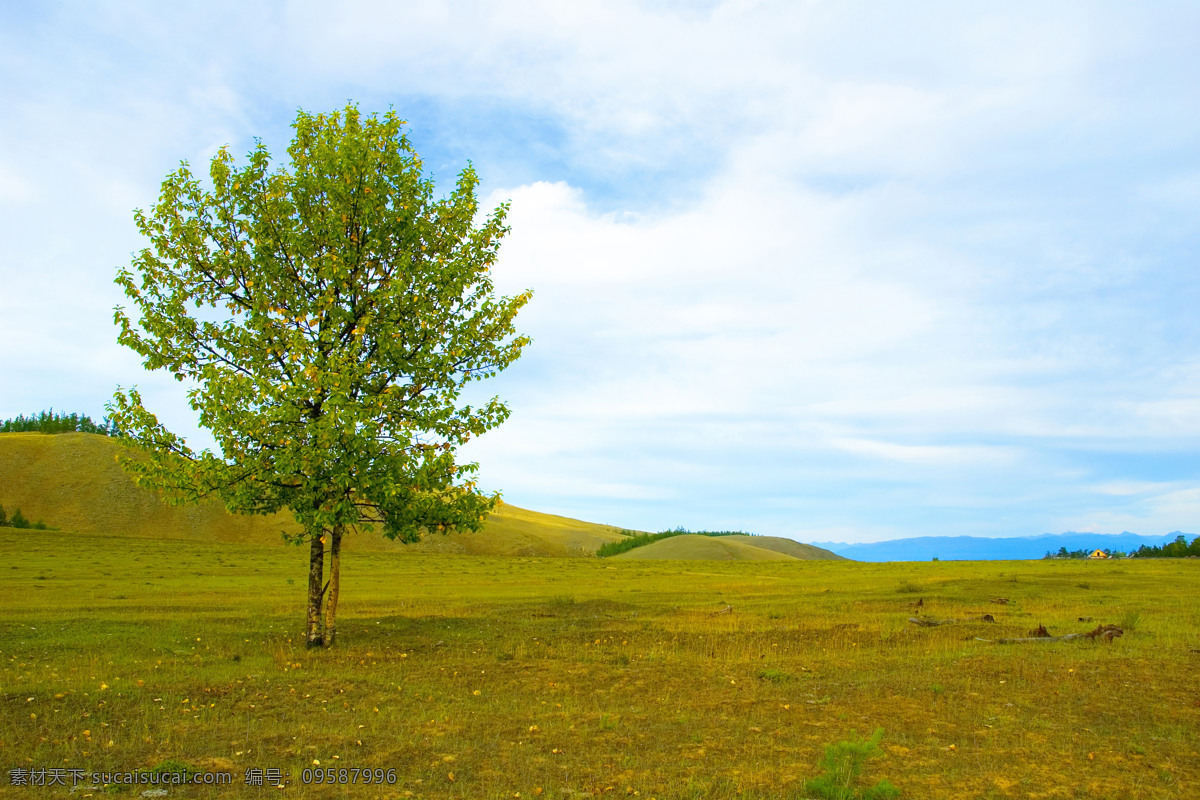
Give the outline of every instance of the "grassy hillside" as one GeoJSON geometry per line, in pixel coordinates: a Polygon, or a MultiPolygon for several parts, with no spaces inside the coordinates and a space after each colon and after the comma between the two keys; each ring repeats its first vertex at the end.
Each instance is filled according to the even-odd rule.
{"type": "Polygon", "coordinates": [[[610,557],[620,559],[641,560],[726,560],[763,561],[790,560],[843,560],[838,556],[828,551],[779,537],[744,536],[736,535],[715,537],[691,534],[686,534],[665,539],[610,557]]]}
{"type": "MultiPolygon", "coordinates": [[[[30,521],[40,520],[62,530],[208,542],[281,544],[281,532],[298,530],[290,515],[253,516],[231,515],[218,503],[176,507],[166,505],[152,493],[136,487],[115,460],[121,446],[118,440],[94,434],[0,433],[0,502],[10,513],[18,507],[30,521]]],[[[618,528],[539,513],[502,503],[480,532],[431,536],[419,544],[408,546],[391,542],[378,533],[347,537],[346,548],[377,551],[434,552],[486,555],[559,556],[591,555],[602,543],[622,538],[618,528]]]]}
{"type": "Polygon", "coordinates": [[[571,556],[592,555],[602,543],[624,538],[619,528],[533,511],[502,503],[489,518],[483,530],[477,533],[452,533],[442,536],[427,536],[420,544],[409,546],[412,551],[436,553],[452,553],[472,555],[541,556],[571,556]]]}
{"type": "MultiPolygon", "coordinates": [[[[1196,677],[1200,645],[1200,560],[977,562],[868,564],[845,561],[710,562],[700,565],[655,560],[506,558],[361,552],[346,554],[339,645],[328,651],[306,651],[302,641],[306,566],[303,552],[288,548],[0,529],[0,547],[5,553],[5,613],[0,619],[0,744],[5,768],[148,769],[169,761],[231,774],[233,785],[170,787],[167,800],[390,798],[631,798],[667,800],[801,800],[827,745],[885,728],[882,749],[865,765],[864,784],[886,777],[910,800],[1110,798],[1152,800],[1200,797],[1200,709],[1196,677]],[[1123,626],[1119,639],[999,644],[1043,625],[1054,634],[1090,631],[1105,622],[1123,626]],[[317,768],[392,770],[380,786],[314,783],[317,768]],[[244,785],[247,768],[281,769],[286,791],[244,785]],[[955,621],[935,628],[911,624],[915,616],[955,621]]],[[[66,797],[70,791],[6,787],[0,797],[66,797]]],[[[141,785],[110,796],[137,799],[141,785]]]]}
{"type": "Polygon", "coordinates": [[[749,545],[774,551],[804,560],[848,560],[831,551],[808,544],[804,544],[788,538],[767,536],[748,536],[746,537],[732,537],[737,541],[741,541],[749,545]]]}

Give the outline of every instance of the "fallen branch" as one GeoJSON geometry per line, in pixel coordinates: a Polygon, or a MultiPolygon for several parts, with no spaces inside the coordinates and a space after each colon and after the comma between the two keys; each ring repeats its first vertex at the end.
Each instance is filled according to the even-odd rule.
{"type": "Polygon", "coordinates": [[[733,609],[731,605],[727,605],[722,609],[717,611],[712,614],[714,616],[720,615],[722,614],[731,613],[733,609]]]}
{"type": "MultiPolygon", "coordinates": [[[[975,637],[979,641],[1001,644],[1010,644],[1044,642],[1057,642],[1070,641],[1085,638],[1094,640],[1098,638],[1111,642],[1115,638],[1123,635],[1123,630],[1115,625],[1107,624],[1099,626],[1092,631],[1084,633],[1075,633],[1058,636],[1050,636],[1046,635],[1030,637],[1006,638],[992,640],[975,637]]],[[[1043,627],[1038,629],[1044,631],[1043,627]]]]}
{"type": "Polygon", "coordinates": [[[1123,635],[1123,631],[1120,627],[1111,624],[1099,625],[1094,631],[1084,634],[1090,638],[1102,638],[1107,641],[1111,642],[1115,638],[1123,635]]]}

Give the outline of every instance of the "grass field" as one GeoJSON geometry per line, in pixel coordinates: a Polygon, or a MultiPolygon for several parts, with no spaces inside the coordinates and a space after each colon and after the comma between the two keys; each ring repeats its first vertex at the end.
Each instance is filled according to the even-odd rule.
{"type": "Polygon", "coordinates": [[[1200,795],[1200,561],[1170,561],[869,564],[831,561],[705,562],[533,558],[366,552],[346,553],[339,644],[333,651],[306,651],[301,642],[306,556],[303,549],[2,529],[5,616],[0,623],[0,792],[10,797],[65,796],[68,790],[10,787],[12,769],[134,770],[175,763],[234,774],[232,787],[171,787],[168,797],[463,797],[800,798],[826,745],[884,727],[882,754],[868,762],[865,778],[891,780],[907,798],[1186,798],[1200,795]],[[975,639],[1020,636],[1042,623],[1054,634],[1090,630],[1101,622],[1123,624],[1126,635],[1109,643],[1094,641],[1001,645],[975,639]],[[305,785],[305,768],[390,769],[394,784],[305,785]],[[918,599],[922,616],[963,619],[990,613],[997,620],[924,628],[908,623],[918,599]],[[242,781],[249,769],[280,769],[285,789],[247,787],[242,781]]]}

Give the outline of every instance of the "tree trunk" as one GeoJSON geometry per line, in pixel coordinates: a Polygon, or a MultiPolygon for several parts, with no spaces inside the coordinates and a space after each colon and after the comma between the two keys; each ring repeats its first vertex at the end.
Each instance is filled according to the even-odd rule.
{"type": "Polygon", "coordinates": [[[334,527],[331,533],[330,550],[330,570],[328,596],[326,601],[324,647],[332,647],[335,641],[336,623],[336,615],[340,585],[340,546],[343,533],[343,529],[340,525],[334,527]]]}
{"type": "Polygon", "coordinates": [[[323,591],[324,544],[322,533],[318,532],[310,535],[310,556],[308,590],[308,598],[306,640],[306,646],[310,648],[322,646],[324,639],[321,628],[322,618],[321,612],[323,591]]]}

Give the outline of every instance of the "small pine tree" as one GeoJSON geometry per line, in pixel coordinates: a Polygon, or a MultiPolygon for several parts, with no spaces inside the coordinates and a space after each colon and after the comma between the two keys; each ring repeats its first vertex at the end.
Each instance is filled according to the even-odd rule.
{"type": "Polygon", "coordinates": [[[851,739],[827,746],[819,765],[823,773],[805,783],[805,790],[825,800],[888,800],[899,797],[901,792],[886,780],[881,780],[873,786],[856,786],[867,758],[877,751],[884,734],[883,728],[877,728],[871,737],[858,741],[855,732],[851,730],[851,739]]]}
{"type": "Polygon", "coordinates": [[[14,510],[10,521],[10,525],[15,528],[30,528],[30,523],[19,508],[14,510]]]}

